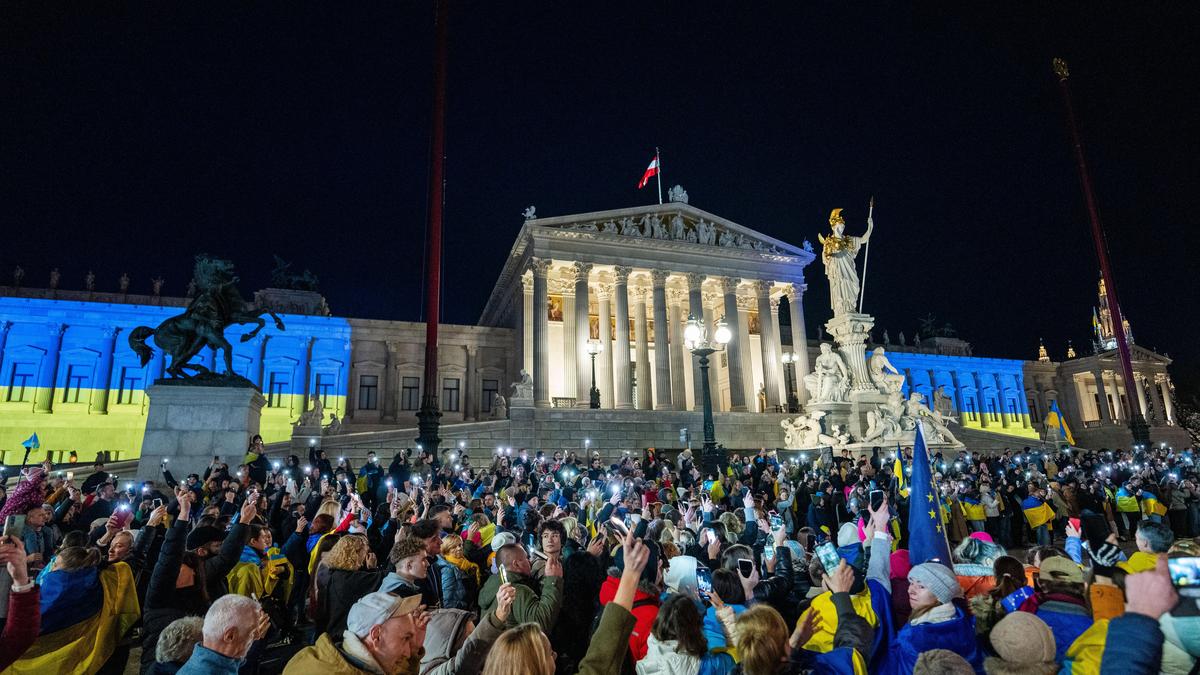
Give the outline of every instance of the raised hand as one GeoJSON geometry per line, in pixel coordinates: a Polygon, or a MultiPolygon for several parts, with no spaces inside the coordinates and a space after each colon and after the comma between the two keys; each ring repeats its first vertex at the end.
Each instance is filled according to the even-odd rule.
{"type": "Polygon", "coordinates": [[[296,527],[295,531],[301,534],[305,532],[307,527],[308,521],[304,516],[300,516],[296,522],[296,527]]]}
{"type": "Polygon", "coordinates": [[[251,523],[258,513],[255,499],[256,493],[251,492],[247,497],[240,511],[239,523],[246,524],[251,523]]]}
{"type": "Polygon", "coordinates": [[[1141,614],[1157,621],[1164,614],[1175,608],[1180,600],[1170,577],[1166,555],[1159,555],[1155,569],[1128,576],[1126,582],[1127,612],[1141,614]]]}
{"type": "Polygon", "coordinates": [[[821,627],[821,621],[818,613],[813,611],[809,611],[798,622],[796,627],[789,639],[789,643],[792,648],[796,649],[808,643],[812,637],[821,627]]]}
{"type": "Polygon", "coordinates": [[[557,577],[561,578],[563,574],[562,564],[559,556],[550,556],[546,561],[544,571],[546,577],[557,577]]]}
{"type": "Polygon", "coordinates": [[[167,507],[165,506],[160,506],[154,509],[151,513],[146,524],[149,527],[155,527],[161,524],[167,512],[167,507]]]}
{"type": "Polygon", "coordinates": [[[587,547],[587,552],[593,556],[598,557],[603,554],[605,547],[605,539],[603,535],[598,535],[590,541],[587,547]]]}
{"type": "Polygon", "coordinates": [[[502,624],[506,623],[511,614],[511,608],[517,594],[516,589],[511,583],[507,583],[500,586],[496,594],[496,607],[494,611],[497,621],[502,624]]]}
{"type": "Polygon", "coordinates": [[[848,592],[854,584],[854,573],[853,568],[848,565],[846,561],[842,560],[839,564],[838,568],[831,574],[825,577],[825,582],[828,589],[833,593],[848,592]]]}

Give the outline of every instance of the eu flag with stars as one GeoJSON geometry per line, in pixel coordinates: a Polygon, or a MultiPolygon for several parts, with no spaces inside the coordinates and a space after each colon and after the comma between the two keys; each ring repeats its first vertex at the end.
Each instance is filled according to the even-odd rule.
{"type": "Polygon", "coordinates": [[[951,568],[953,564],[942,518],[942,500],[932,481],[931,464],[923,433],[923,424],[918,423],[916,431],[910,480],[909,519],[909,547],[911,564],[916,565],[927,562],[939,562],[951,568]]]}

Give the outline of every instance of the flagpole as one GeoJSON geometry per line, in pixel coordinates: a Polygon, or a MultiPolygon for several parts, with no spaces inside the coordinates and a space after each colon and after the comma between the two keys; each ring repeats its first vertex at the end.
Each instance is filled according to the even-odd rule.
{"type": "MultiPolygon", "coordinates": [[[[858,304],[858,312],[862,313],[863,302],[865,295],[865,287],[867,267],[869,260],[869,250],[870,240],[869,237],[865,245],[864,258],[864,264],[862,280],[860,287],[860,296],[858,304]]],[[[872,219],[874,201],[872,196],[869,202],[869,209],[868,220],[872,219]]]]}
{"type": "Polygon", "coordinates": [[[658,196],[658,202],[660,206],[663,203],[662,198],[661,184],[662,166],[659,148],[656,145],[656,155],[655,159],[657,164],[658,169],[656,173],[658,196]]]}

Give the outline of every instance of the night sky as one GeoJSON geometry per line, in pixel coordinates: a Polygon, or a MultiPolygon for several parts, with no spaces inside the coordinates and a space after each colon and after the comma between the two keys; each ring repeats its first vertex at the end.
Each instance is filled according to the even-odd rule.
{"type": "MultiPolygon", "coordinates": [[[[548,216],[653,203],[656,194],[634,189],[657,144],[663,150],[664,188],[680,182],[694,205],[796,245],[825,231],[829,209],[844,206],[850,233],[861,234],[869,195],[878,201],[865,305],[880,327],[912,335],[927,312],[953,324],[979,355],[1034,358],[1039,336],[1058,360],[1070,339],[1087,354],[1098,271],[1050,58],[1066,58],[1124,307],[1139,343],[1171,354],[1177,384],[1193,390],[1200,382],[1198,291],[1192,259],[1200,244],[1195,220],[1199,130],[1195,109],[1200,6],[1190,2],[1140,7],[1055,2],[1050,14],[1022,13],[1004,3],[773,3],[634,3],[458,3],[451,9],[445,242],[445,321],[475,323],[529,204],[548,216]]],[[[139,293],[161,274],[168,294],[183,294],[195,252],[218,254],[236,261],[245,294],[268,283],[272,252],[316,273],[332,308],[340,316],[418,320],[426,203],[433,9],[427,3],[72,3],[5,3],[0,19],[0,284],[21,264],[29,286],[44,286],[52,266],[63,270],[63,288],[80,288],[89,268],[106,291],[128,270],[139,293]]],[[[807,319],[811,335],[829,316],[828,290],[818,262],[808,269],[807,319]]]]}

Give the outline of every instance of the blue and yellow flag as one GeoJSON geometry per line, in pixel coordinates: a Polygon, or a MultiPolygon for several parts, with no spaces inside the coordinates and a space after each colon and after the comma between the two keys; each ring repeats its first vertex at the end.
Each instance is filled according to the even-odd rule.
{"type": "Polygon", "coordinates": [[[910,560],[913,566],[927,562],[939,562],[949,567],[953,565],[944,525],[940,515],[943,505],[937,489],[932,483],[932,472],[923,432],[923,424],[918,424],[915,438],[910,486],[911,494],[909,502],[909,542],[910,560]]]}
{"type": "Polygon", "coordinates": [[[1136,513],[1140,510],[1139,504],[1136,496],[1129,491],[1126,487],[1122,486],[1116,493],[1116,503],[1119,512],[1136,513]]]}
{"type": "Polygon", "coordinates": [[[910,492],[905,476],[902,450],[899,444],[897,444],[893,469],[893,474],[897,482],[897,492],[902,497],[907,498],[910,492]]]}
{"type": "Polygon", "coordinates": [[[93,567],[77,570],[52,572],[45,577],[41,592],[41,611],[43,619],[39,638],[19,659],[4,671],[5,675],[53,673],[97,673],[112,655],[117,644],[139,619],[140,611],[131,568],[123,561],[101,569],[93,567]]]}
{"type": "Polygon", "coordinates": [[[969,496],[964,496],[960,499],[960,503],[964,516],[967,520],[980,521],[986,520],[986,511],[980,500],[969,496]]]}
{"type": "Polygon", "coordinates": [[[1056,430],[1058,438],[1065,441],[1071,446],[1075,446],[1075,440],[1070,430],[1064,417],[1058,407],[1057,401],[1052,400],[1045,421],[1046,428],[1052,431],[1056,430]]]}
{"type": "Polygon", "coordinates": [[[1155,494],[1143,488],[1141,498],[1141,506],[1142,512],[1145,517],[1149,517],[1155,515],[1164,517],[1167,513],[1167,508],[1157,498],[1155,494]]]}
{"type": "Polygon", "coordinates": [[[1053,509],[1047,502],[1031,494],[1023,500],[1022,506],[1025,516],[1030,527],[1034,529],[1053,520],[1055,516],[1053,509]]]}

